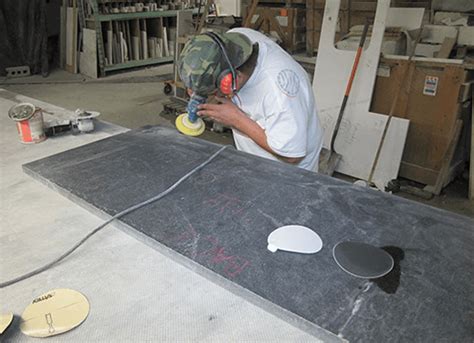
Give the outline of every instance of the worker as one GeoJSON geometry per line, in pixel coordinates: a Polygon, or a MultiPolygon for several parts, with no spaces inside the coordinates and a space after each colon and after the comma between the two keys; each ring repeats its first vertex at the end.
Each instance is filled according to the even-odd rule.
{"type": "Polygon", "coordinates": [[[323,135],[309,77],[302,67],[278,45],[260,32],[245,28],[237,28],[222,34],[209,33],[195,36],[185,45],[178,62],[178,71],[191,97],[191,105],[195,104],[197,116],[204,116],[231,128],[237,149],[255,155],[296,165],[307,170],[317,171],[319,155],[322,145],[323,135]],[[205,99],[216,94],[217,103],[205,103],[205,99]]]}

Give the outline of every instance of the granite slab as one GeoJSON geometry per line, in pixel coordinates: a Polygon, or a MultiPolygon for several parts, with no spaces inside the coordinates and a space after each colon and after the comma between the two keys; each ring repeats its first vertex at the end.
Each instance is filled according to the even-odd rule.
{"type": "MultiPolygon", "coordinates": [[[[182,184],[165,198],[122,218],[120,222],[125,230],[190,268],[296,325],[329,341],[344,339],[357,342],[472,342],[474,335],[474,223],[472,219],[300,169],[296,167],[246,154],[229,147],[208,165],[182,184]],[[395,269],[387,276],[374,280],[357,279],[341,270],[332,257],[332,249],[339,241],[359,241],[382,247],[395,258],[395,269]],[[317,232],[323,240],[323,248],[318,254],[306,255],[279,251],[275,254],[267,250],[267,236],[277,227],[289,224],[305,225],[317,232]]],[[[161,127],[145,127],[99,141],[24,165],[24,171],[105,218],[109,217],[164,190],[219,148],[217,144],[183,136],[173,130],[161,127]]]]}

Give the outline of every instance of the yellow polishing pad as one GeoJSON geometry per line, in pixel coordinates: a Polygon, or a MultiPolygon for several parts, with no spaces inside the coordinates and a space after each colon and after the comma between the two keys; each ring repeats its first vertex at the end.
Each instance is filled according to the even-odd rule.
{"type": "Polygon", "coordinates": [[[55,289],[44,294],[38,297],[26,308],[21,317],[20,329],[26,335],[34,337],[45,337],[57,335],[68,331],[78,326],[85,320],[88,315],[90,306],[86,297],[82,294],[76,291],[69,289],[55,289]]]}
{"type": "Polygon", "coordinates": [[[11,313],[7,313],[9,314],[4,314],[0,315],[0,334],[4,334],[2,333],[6,330],[13,320],[13,314],[11,313]]]}
{"type": "Polygon", "coordinates": [[[205,130],[205,125],[204,121],[200,118],[198,118],[196,122],[193,123],[189,121],[187,113],[183,113],[177,117],[175,123],[178,130],[182,133],[189,136],[198,136],[202,134],[205,130]]]}

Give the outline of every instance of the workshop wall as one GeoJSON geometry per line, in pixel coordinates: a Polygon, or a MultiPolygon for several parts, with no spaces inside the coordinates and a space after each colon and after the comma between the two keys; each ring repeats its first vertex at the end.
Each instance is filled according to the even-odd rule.
{"type": "Polygon", "coordinates": [[[0,75],[5,75],[5,68],[17,66],[28,65],[32,74],[36,74],[40,73],[46,75],[49,70],[48,62],[47,45],[46,4],[44,0],[1,0],[0,5],[0,75]]]}

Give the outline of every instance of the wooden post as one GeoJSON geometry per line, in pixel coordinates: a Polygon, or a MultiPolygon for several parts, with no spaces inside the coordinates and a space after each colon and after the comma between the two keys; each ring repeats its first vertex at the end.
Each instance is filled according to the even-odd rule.
{"type": "Polygon", "coordinates": [[[296,42],[297,40],[295,27],[296,15],[296,10],[293,8],[288,8],[287,14],[287,18],[286,39],[286,50],[292,53],[297,50],[296,49],[296,42]]]}
{"type": "Polygon", "coordinates": [[[474,97],[474,87],[472,87],[471,112],[472,112],[471,117],[471,138],[470,159],[470,163],[469,182],[469,199],[474,201],[474,103],[473,105],[474,97]]]}
{"type": "Polygon", "coordinates": [[[258,4],[258,0],[252,0],[252,2],[246,16],[243,27],[250,28],[251,26],[252,18],[256,11],[256,9],[258,4]]]}
{"type": "Polygon", "coordinates": [[[204,9],[204,13],[202,13],[199,23],[196,30],[196,34],[200,34],[202,31],[205,25],[209,12],[210,4],[211,4],[209,0],[207,0],[204,9]]]}
{"type": "Polygon", "coordinates": [[[437,180],[435,186],[426,186],[424,189],[436,195],[439,195],[446,184],[449,176],[449,172],[452,160],[457,146],[460,138],[463,121],[458,119],[455,124],[453,130],[453,134],[452,139],[449,144],[442,163],[442,166],[438,174],[437,180]]]}
{"type": "Polygon", "coordinates": [[[306,0],[306,52],[308,56],[312,57],[314,54],[314,49],[315,21],[315,8],[314,0],[306,0]]]}

